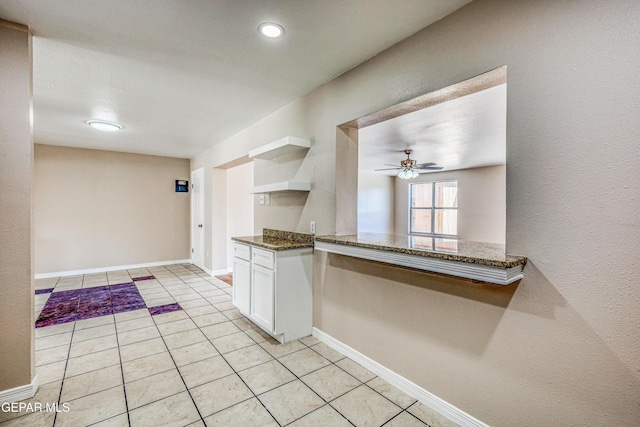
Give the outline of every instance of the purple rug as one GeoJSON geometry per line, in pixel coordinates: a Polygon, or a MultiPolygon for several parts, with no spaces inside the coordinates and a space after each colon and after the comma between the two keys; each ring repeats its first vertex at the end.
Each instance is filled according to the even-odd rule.
{"type": "Polygon", "coordinates": [[[162,306],[149,307],[148,309],[151,315],[155,315],[173,312],[174,311],[182,310],[181,306],[177,303],[172,303],[174,304],[160,305],[162,306]]]}
{"type": "Polygon", "coordinates": [[[153,276],[142,276],[144,277],[139,277],[133,278],[133,281],[136,281],[151,280],[156,278],[153,276]]]}
{"type": "Polygon", "coordinates": [[[134,283],[127,283],[109,286],[105,286],[56,292],[52,292],[40,315],[36,321],[36,328],[60,324],[80,320],[146,308],[145,303],[134,283]]]}

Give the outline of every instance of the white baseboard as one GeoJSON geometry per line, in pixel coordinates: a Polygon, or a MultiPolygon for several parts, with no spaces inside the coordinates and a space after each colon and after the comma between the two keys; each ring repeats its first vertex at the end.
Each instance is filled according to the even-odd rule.
{"type": "Polygon", "coordinates": [[[479,420],[433,394],[354,349],[318,329],[314,327],[312,330],[312,335],[332,348],[350,358],[405,393],[417,399],[422,403],[447,418],[463,427],[488,427],[488,425],[479,420]]]}
{"type": "Polygon", "coordinates": [[[224,275],[228,274],[228,269],[219,269],[221,270],[216,270],[211,273],[212,276],[220,275],[224,275]]]}
{"type": "Polygon", "coordinates": [[[21,386],[6,390],[0,391],[0,403],[10,403],[32,398],[37,391],[39,383],[38,382],[38,376],[36,375],[31,382],[31,383],[21,386]]]}
{"type": "Polygon", "coordinates": [[[203,270],[203,271],[211,276],[213,276],[213,271],[204,266],[195,266],[197,267],[203,270]]]}
{"type": "Polygon", "coordinates": [[[192,259],[183,259],[181,260],[174,260],[155,262],[119,266],[115,266],[76,270],[35,274],[35,279],[58,277],[107,272],[112,271],[123,270],[152,267],[177,264],[190,264],[192,259]]]}

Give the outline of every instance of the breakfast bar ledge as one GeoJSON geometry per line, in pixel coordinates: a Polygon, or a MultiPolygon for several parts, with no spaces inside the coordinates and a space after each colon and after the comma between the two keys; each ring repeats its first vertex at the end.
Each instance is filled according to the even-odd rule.
{"type": "Polygon", "coordinates": [[[492,243],[476,242],[425,236],[407,236],[371,233],[357,233],[359,234],[316,236],[314,246],[316,250],[342,255],[371,260],[393,265],[470,279],[474,281],[502,285],[508,285],[523,278],[523,271],[527,261],[527,257],[506,255],[504,245],[492,243]]]}

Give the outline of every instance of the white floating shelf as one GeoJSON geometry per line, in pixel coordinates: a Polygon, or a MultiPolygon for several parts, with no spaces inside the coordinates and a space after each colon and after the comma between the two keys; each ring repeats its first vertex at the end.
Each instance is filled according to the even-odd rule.
{"type": "Polygon", "coordinates": [[[253,187],[250,193],[254,194],[259,193],[272,193],[281,192],[304,191],[311,191],[311,182],[296,182],[286,181],[277,183],[262,185],[253,187]]]}
{"type": "Polygon", "coordinates": [[[270,160],[292,152],[310,148],[311,144],[311,141],[307,139],[296,137],[288,136],[250,151],[247,155],[251,158],[270,160]]]}

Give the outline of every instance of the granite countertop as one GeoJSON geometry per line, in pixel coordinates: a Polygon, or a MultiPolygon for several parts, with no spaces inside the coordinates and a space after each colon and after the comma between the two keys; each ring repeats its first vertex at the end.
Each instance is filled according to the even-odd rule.
{"type": "Polygon", "coordinates": [[[509,255],[505,255],[505,246],[499,244],[417,236],[407,236],[372,233],[360,233],[356,234],[334,236],[330,235],[316,237],[316,241],[356,247],[400,253],[445,260],[463,262],[502,268],[510,268],[520,265],[524,267],[527,261],[527,257],[509,255]]]}
{"type": "Polygon", "coordinates": [[[238,242],[263,248],[275,251],[287,250],[305,248],[312,248],[314,245],[313,236],[309,234],[269,229],[264,228],[263,231],[263,235],[255,236],[250,236],[232,237],[231,239],[238,242]]]}

